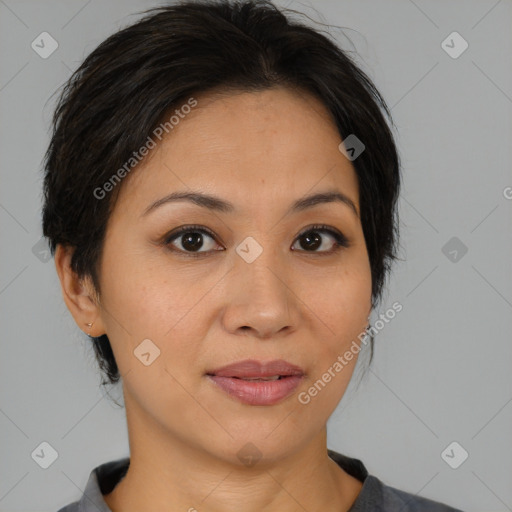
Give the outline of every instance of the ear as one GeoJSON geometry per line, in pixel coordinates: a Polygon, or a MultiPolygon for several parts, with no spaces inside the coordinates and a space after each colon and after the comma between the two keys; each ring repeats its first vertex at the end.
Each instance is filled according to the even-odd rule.
{"type": "Polygon", "coordinates": [[[71,268],[71,259],[74,251],[73,247],[65,246],[58,244],[56,248],[55,257],[56,270],[60,281],[63,298],[68,308],[79,328],[91,336],[95,337],[100,336],[105,333],[104,325],[102,320],[99,299],[92,283],[90,279],[79,279],[75,272],[71,268]],[[86,323],[93,323],[92,327],[88,327],[86,323]]]}

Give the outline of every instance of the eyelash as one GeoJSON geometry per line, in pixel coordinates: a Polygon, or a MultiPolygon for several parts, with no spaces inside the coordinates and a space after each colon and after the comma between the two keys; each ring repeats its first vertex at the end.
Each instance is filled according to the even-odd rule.
{"type": "MultiPolygon", "coordinates": [[[[190,232],[206,234],[218,243],[214,234],[210,230],[198,225],[188,225],[180,228],[176,231],[171,232],[163,237],[163,243],[170,251],[183,254],[189,257],[202,257],[212,252],[218,252],[216,251],[190,252],[175,248],[170,244],[182,235],[190,232]]],[[[329,234],[334,238],[335,242],[334,248],[328,251],[311,251],[299,250],[299,252],[309,253],[322,256],[330,255],[350,246],[350,243],[344,235],[336,230],[331,229],[329,226],[320,224],[307,227],[297,236],[296,240],[308,233],[315,231],[329,234]]]]}

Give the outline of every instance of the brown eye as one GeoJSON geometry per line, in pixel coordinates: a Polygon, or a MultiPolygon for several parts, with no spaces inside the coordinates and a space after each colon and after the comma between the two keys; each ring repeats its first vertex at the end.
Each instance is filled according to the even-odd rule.
{"type": "Polygon", "coordinates": [[[302,250],[306,252],[319,253],[331,253],[336,251],[343,247],[348,247],[349,245],[348,241],[344,235],[339,232],[322,225],[320,226],[313,226],[302,232],[297,238],[302,250]],[[328,234],[334,242],[325,241],[325,234],[328,234]],[[322,247],[327,249],[319,251],[322,247]]]}
{"type": "MultiPolygon", "coordinates": [[[[215,237],[211,231],[201,226],[190,225],[184,226],[168,234],[164,238],[163,244],[173,251],[187,256],[198,257],[205,255],[214,251],[220,251],[225,249],[216,249],[217,244],[215,237]]],[[[338,231],[323,225],[309,226],[296,239],[300,246],[299,252],[308,252],[312,254],[327,255],[335,252],[350,245],[346,237],[338,231]]],[[[292,250],[298,251],[292,247],[292,250]]]]}
{"type": "Polygon", "coordinates": [[[181,252],[194,256],[211,252],[216,244],[214,237],[209,231],[202,227],[196,226],[185,226],[171,233],[165,237],[164,244],[174,251],[181,252]],[[179,245],[177,247],[176,243],[177,241],[179,245]],[[206,247],[206,250],[200,250],[206,247]]]}

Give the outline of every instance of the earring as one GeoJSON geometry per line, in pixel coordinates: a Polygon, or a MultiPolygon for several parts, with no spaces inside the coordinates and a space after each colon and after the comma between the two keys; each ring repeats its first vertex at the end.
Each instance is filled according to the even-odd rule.
{"type": "MultiPolygon", "coordinates": [[[[87,325],[89,328],[89,332],[94,322],[90,322],[92,323],[88,323],[84,324],[87,325]]],[[[93,337],[88,333],[87,334],[89,337],[93,337]]]]}

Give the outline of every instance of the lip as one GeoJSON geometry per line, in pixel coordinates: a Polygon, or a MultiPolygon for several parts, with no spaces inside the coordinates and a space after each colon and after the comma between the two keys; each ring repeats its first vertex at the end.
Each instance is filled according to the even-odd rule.
{"type": "Polygon", "coordinates": [[[262,362],[255,360],[244,360],[207,372],[206,376],[222,390],[232,397],[243,403],[251,405],[273,405],[280,402],[293,393],[305,376],[305,372],[299,367],[283,360],[275,360],[267,362],[262,362]],[[280,375],[279,380],[253,381],[243,380],[270,377],[280,375]]]}
{"type": "Polygon", "coordinates": [[[274,375],[288,376],[304,375],[305,372],[298,366],[291,364],[284,360],[280,359],[267,362],[263,362],[256,360],[245,360],[230,364],[207,372],[207,374],[222,377],[255,378],[276,376],[274,375]]]}

